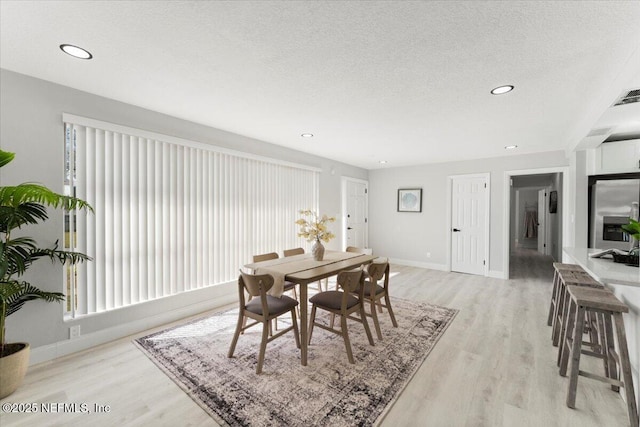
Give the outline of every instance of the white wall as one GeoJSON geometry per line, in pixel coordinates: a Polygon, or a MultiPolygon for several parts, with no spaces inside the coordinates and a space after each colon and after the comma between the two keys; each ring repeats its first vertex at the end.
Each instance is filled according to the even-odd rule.
{"type": "MultiPolygon", "coordinates": [[[[340,176],[345,175],[366,180],[369,174],[366,170],[176,118],[2,69],[0,73],[0,138],[2,150],[16,152],[16,160],[0,171],[0,182],[5,186],[27,181],[40,182],[59,192],[63,191],[63,164],[64,134],[62,116],[64,112],[251,153],[321,168],[320,187],[320,212],[340,217],[341,204],[340,191],[340,176]]],[[[63,321],[62,304],[48,304],[39,301],[29,303],[21,310],[8,318],[7,337],[9,341],[27,341],[34,347],[41,347],[34,352],[36,361],[42,360],[107,340],[148,328],[187,315],[237,300],[235,286],[227,285],[213,287],[68,322],[63,321]],[[68,341],[68,327],[80,323],[82,336],[81,340],[68,341]]],[[[63,290],[62,268],[44,261],[30,269],[28,278],[43,289],[51,291],[63,290]]],[[[50,221],[37,228],[30,227],[27,234],[38,237],[42,244],[53,244],[62,234],[62,213],[50,210],[50,221]]],[[[341,240],[341,224],[336,221],[333,230],[337,237],[326,246],[332,249],[339,249],[341,240]]]]}
{"type": "Polygon", "coordinates": [[[476,160],[423,165],[411,167],[378,169],[369,172],[370,191],[369,204],[370,225],[369,230],[369,242],[375,253],[381,256],[387,256],[395,260],[427,267],[445,269],[447,265],[447,251],[445,243],[448,237],[447,218],[447,176],[489,172],[491,176],[490,229],[490,260],[489,269],[492,276],[503,277],[503,221],[510,219],[504,217],[504,172],[506,171],[565,166],[570,164],[563,151],[551,152],[476,160]],[[398,188],[410,188],[419,187],[423,188],[423,213],[396,213],[397,193],[398,188]]]}

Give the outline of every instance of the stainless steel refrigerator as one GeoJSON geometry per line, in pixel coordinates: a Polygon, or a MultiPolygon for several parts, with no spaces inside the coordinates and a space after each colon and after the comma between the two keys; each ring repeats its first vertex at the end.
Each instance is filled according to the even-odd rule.
{"type": "Polygon", "coordinates": [[[629,219],[632,215],[632,205],[640,201],[640,173],[606,176],[589,176],[589,248],[610,249],[614,248],[624,250],[630,250],[631,243],[628,235],[622,231],[621,226],[629,223],[629,219]]]}

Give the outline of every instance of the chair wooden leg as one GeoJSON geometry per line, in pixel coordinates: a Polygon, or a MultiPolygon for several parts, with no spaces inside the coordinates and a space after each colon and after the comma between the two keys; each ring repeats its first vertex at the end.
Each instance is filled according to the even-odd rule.
{"type": "Polygon", "coordinates": [[[311,339],[314,326],[315,322],[316,312],[316,305],[313,305],[312,308],[310,317],[308,335],[308,340],[307,342],[308,346],[311,342],[311,339]]]}
{"type": "Polygon", "coordinates": [[[259,374],[262,372],[268,338],[270,326],[270,321],[264,321],[263,324],[262,340],[260,346],[257,368],[256,369],[256,373],[259,374]]]}
{"type": "Polygon", "coordinates": [[[233,354],[235,350],[239,336],[246,321],[245,317],[242,313],[242,311],[240,311],[239,315],[236,329],[234,333],[234,336],[232,340],[228,355],[229,358],[233,357],[233,354]]]}
{"type": "Polygon", "coordinates": [[[368,325],[367,318],[365,313],[363,304],[361,302],[360,304],[360,314],[364,328],[368,338],[370,345],[375,346],[371,332],[368,325]]]}
{"type": "Polygon", "coordinates": [[[345,315],[341,316],[341,324],[342,334],[344,341],[348,357],[349,363],[354,364],[355,363],[352,352],[347,326],[347,319],[345,315]]]}
{"type": "Polygon", "coordinates": [[[330,328],[333,329],[334,329],[335,319],[336,315],[333,313],[331,313],[330,318],[330,328]]]}
{"type": "Polygon", "coordinates": [[[300,337],[298,325],[296,315],[296,310],[292,308],[291,312],[291,316],[293,329],[295,335],[295,339],[297,348],[301,348],[300,341],[300,337]]]}
{"type": "Polygon", "coordinates": [[[639,426],[639,420],[637,408],[632,375],[624,326],[622,315],[621,313],[614,313],[613,315],[618,341],[620,362],[628,410],[630,423],[631,426],[639,426]]]}
{"type": "Polygon", "coordinates": [[[376,301],[372,300],[370,300],[371,312],[371,316],[373,320],[375,329],[376,330],[376,334],[379,340],[383,340],[378,318],[376,310],[376,305],[377,307],[376,301]]]}
{"type": "Polygon", "coordinates": [[[388,294],[384,297],[385,299],[386,307],[389,313],[393,326],[393,327],[397,328],[398,326],[394,313],[391,306],[390,299],[389,295],[388,294]]]}
{"type": "Polygon", "coordinates": [[[580,358],[581,354],[582,338],[584,326],[585,311],[584,307],[580,306],[577,309],[575,319],[575,326],[573,332],[573,338],[572,347],[570,353],[571,359],[570,380],[566,403],[569,408],[575,408],[575,404],[579,371],[580,358]]]}

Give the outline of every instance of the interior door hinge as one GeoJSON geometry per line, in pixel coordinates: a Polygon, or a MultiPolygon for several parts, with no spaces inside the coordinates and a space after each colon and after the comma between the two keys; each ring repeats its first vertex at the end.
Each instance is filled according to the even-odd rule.
{"type": "Polygon", "coordinates": [[[485,182],[484,184],[484,188],[487,188],[487,184],[485,182]]]}
{"type": "Polygon", "coordinates": [[[486,260],[483,260],[483,265],[486,265],[486,260]]]}
{"type": "Polygon", "coordinates": [[[368,220],[366,217],[364,221],[365,221],[366,224],[368,221],[368,220]]]}
{"type": "Polygon", "coordinates": [[[364,190],[365,194],[368,194],[368,189],[367,188],[364,189],[365,191],[364,190]]]}

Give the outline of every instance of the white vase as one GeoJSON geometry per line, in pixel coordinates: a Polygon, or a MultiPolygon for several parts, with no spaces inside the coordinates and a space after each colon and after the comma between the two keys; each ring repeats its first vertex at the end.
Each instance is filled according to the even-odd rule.
{"type": "Polygon", "coordinates": [[[322,261],[324,255],[325,249],[319,239],[316,239],[313,244],[311,248],[311,252],[313,256],[313,259],[317,261],[322,261]]]}

